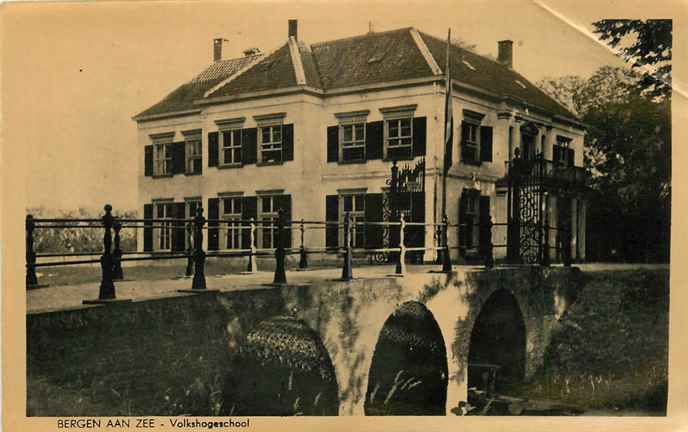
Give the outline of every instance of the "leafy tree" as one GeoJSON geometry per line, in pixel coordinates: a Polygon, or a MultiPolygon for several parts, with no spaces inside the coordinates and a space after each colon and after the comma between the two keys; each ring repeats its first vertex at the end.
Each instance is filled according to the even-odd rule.
{"type": "Polygon", "coordinates": [[[619,52],[641,78],[640,84],[645,92],[650,96],[660,98],[670,97],[671,91],[672,22],[670,19],[650,19],[646,20],[616,19],[605,19],[593,23],[594,32],[599,35],[600,39],[619,52]]]}

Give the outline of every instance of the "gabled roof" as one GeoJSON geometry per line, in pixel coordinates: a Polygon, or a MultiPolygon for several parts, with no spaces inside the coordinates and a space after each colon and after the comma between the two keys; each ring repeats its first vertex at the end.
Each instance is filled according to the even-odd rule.
{"type": "MultiPolygon", "coordinates": [[[[435,78],[445,70],[447,42],[412,28],[404,28],[384,32],[367,34],[309,45],[291,38],[287,43],[263,58],[254,57],[217,62],[190,82],[177,89],[160,102],[136,117],[197,108],[193,101],[210,102],[216,98],[239,96],[243,94],[306,86],[324,92],[351,87],[389,83],[412,79],[435,78]]],[[[576,120],[576,116],[512,69],[496,61],[452,44],[450,49],[452,78],[458,82],[487,92],[501,98],[511,99],[542,109],[551,114],[576,120]]]]}
{"type": "Polygon", "coordinates": [[[133,117],[138,120],[138,118],[184,111],[198,108],[193,102],[204,97],[204,93],[219,83],[240,71],[249,65],[258,61],[263,56],[261,54],[238,58],[218,61],[212,64],[189,82],[180,86],[169,94],[159,102],[133,117]]]}

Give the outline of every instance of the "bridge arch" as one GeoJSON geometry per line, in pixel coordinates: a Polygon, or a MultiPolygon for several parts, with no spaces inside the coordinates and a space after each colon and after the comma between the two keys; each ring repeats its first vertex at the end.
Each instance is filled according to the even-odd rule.
{"type": "Polygon", "coordinates": [[[526,362],[526,342],[527,336],[525,320],[517,299],[512,292],[506,289],[498,289],[491,294],[483,304],[473,324],[468,347],[468,388],[474,387],[482,389],[490,388],[503,393],[524,381],[526,362]],[[496,381],[489,377],[491,372],[496,372],[496,381]]]}
{"type": "Polygon", "coordinates": [[[284,416],[295,415],[338,415],[339,407],[338,387],[334,368],[329,354],[318,333],[313,330],[303,321],[291,316],[278,316],[260,322],[246,337],[238,355],[233,360],[226,378],[223,399],[222,415],[284,416]]]}
{"type": "Polygon", "coordinates": [[[446,347],[440,328],[433,315],[425,305],[417,301],[407,301],[399,306],[386,320],[379,334],[371,362],[368,378],[368,385],[364,405],[365,415],[444,415],[447,395],[448,371],[446,347]]]}

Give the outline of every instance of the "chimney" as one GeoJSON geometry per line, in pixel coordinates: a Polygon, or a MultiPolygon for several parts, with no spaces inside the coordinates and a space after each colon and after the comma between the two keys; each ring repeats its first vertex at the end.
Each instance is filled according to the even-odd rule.
{"type": "Polygon", "coordinates": [[[502,64],[510,68],[513,68],[513,41],[509,40],[503,40],[498,42],[498,61],[502,64]]]}
{"type": "Polygon", "coordinates": [[[218,62],[218,61],[222,60],[222,48],[223,42],[227,41],[226,39],[220,38],[215,38],[213,41],[213,58],[214,62],[218,62]]]}
{"type": "Polygon", "coordinates": [[[289,19],[288,24],[288,36],[290,37],[294,36],[294,39],[298,41],[298,21],[295,19],[289,19]]]}

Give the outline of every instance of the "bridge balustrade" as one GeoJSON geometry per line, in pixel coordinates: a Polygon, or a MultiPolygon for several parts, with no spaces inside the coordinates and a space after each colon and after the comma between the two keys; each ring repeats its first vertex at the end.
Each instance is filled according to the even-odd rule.
{"type": "MultiPolygon", "coordinates": [[[[469,224],[450,224],[446,214],[439,223],[407,222],[402,212],[397,221],[353,221],[349,213],[345,213],[343,222],[308,220],[286,220],[284,212],[280,210],[276,221],[266,220],[206,219],[200,206],[194,217],[185,219],[173,218],[120,218],[112,215],[112,206],[106,204],[103,217],[99,219],[64,218],[60,219],[26,217],[26,289],[41,287],[35,269],[42,267],[72,266],[100,263],[102,276],[98,298],[83,303],[105,303],[117,301],[115,281],[124,279],[123,262],[186,259],[185,276],[192,279],[191,292],[206,292],[205,267],[206,257],[249,259],[244,274],[255,274],[258,270],[256,258],[273,256],[275,260],[274,284],[287,284],[285,261],[287,255],[298,255],[298,269],[308,269],[308,255],[313,254],[334,254],[343,257],[341,281],[353,280],[354,255],[382,255],[395,262],[395,275],[402,276],[407,272],[406,266],[408,253],[436,251],[444,273],[452,273],[451,250],[463,250],[462,245],[448,245],[448,231],[453,229],[478,227],[488,233],[486,241],[479,245],[478,252],[486,269],[492,268],[494,264],[493,252],[494,248],[506,248],[507,244],[493,244],[491,237],[493,227],[506,226],[506,223],[480,222],[469,224]],[[97,251],[35,253],[35,230],[62,230],[70,228],[81,230],[103,229],[103,250],[97,251]],[[185,250],[170,252],[145,252],[121,249],[121,229],[179,230],[185,237],[187,246],[185,250]],[[203,249],[204,231],[231,226],[233,230],[247,231],[248,245],[242,248],[207,251],[203,249]],[[380,247],[361,247],[354,242],[356,229],[371,227],[399,230],[397,244],[380,247]],[[333,227],[344,232],[344,244],[335,247],[306,243],[306,232],[323,231],[333,227]],[[423,233],[433,232],[434,246],[410,246],[407,240],[409,232],[420,227],[423,233]],[[274,248],[258,248],[256,232],[260,228],[274,231],[274,248]],[[292,232],[298,232],[298,247],[289,246],[287,239],[292,237],[292,232]]],[[[556,227],[543,226],[544,232],[564,231],[562,238],[572,234],[556,227]]],[[[545,234],[546,250],[554,248],[559,251],[559,245],[548,245],[549,234],[545,234]]],[[[564,253],[564,263],[570,265],[570,254],[564,253]]]]}

